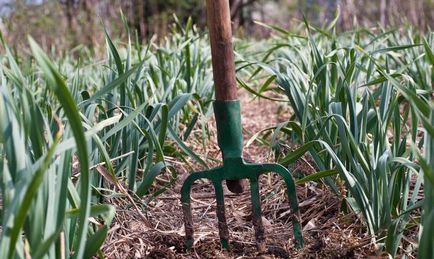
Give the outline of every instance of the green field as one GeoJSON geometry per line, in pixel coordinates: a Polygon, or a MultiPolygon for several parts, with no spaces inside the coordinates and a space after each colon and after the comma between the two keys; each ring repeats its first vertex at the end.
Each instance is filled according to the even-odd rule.
{"type": "MultiPolygon", "coordinates": [[[[44,52],[35,41],[29,38],[27,51],[17,53],[3,39],[0,54],[0,258],[88,258],[94,255],[105,257],[101,250],[116,213],[115,207],[105,201],[118,197],[128,200],[125,209],[138,209],[146,215],[149,201],[156,199],[180,180],[173,160],[183,163],[189,168],[206,168],[217,161],[186,144],[192,141],[206,147],[212,134],[212,102],[214,94],[208,33],[195,28],[190,22],[185,25],[176,25],[174,31],[159,43],[142,44],[112,39],[106,33],[106,54],[103,58],[84,48],[61,56],[44,52]],[[168,180],[163,184],[153,181],[160,175],[165,175],[168,180]]],[[[434,34],[419,32],[410,28],[403,30],[390,28],[373,30],[363,28],[337,33],[333,22],[324,28],[317,28],[302,22],[297,33],[268,25],[274,36],[264,40],[235,39],[238,86],[252,97],[287,107],[289,120],[251,135],[249,142],[267,146],[277,162],[289,168],[302,157],[308,156],[316,170],[312,173],[298,172],[294,176],[301,187],[315,182],[341,200],[342,214],[354,213],[360,220],[364,232],[377,245],[376,250],[394,256],[429,258],[434,256],[434,113],[434,34]]]]}

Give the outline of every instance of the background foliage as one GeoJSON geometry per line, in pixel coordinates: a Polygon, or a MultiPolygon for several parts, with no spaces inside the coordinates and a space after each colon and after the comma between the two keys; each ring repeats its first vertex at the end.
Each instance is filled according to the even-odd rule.
{"type": "MultiPolygon", "coordinates": [[[[132,38],[143,42],[151,39],[154,35],[161,38],[171,32],[170,26],[174,20],[173,16],[175,12],[181,22],[185,22],[191,16],[196,25],[202,28],[206,25],[206,9],[204,0],[185,0],[181,1],[171,0],[163,1],[155,0],[15,0],[0,0],[0,7],[1,18],[0,29],[12,46],[25,45],[26,41],[23,35],[29,34],[37,40],[43,48],[47,50],[53,47],[58,51],[81,45],[85,45],[89,47],[97,47],[103,42],[104,36],[100,29],[102,23],[110,32],[113,37],[126,39],[126,35],[119,17],[119,9],[123,11],[132,32],[132,38]]],[[[230,0],[233,20],[237,35],[244,34],[261,37],[268,36],[269,32],[253,22],[259,21],[280,26],[284,28],[298,28],[303,13],[313,25],[320,25],[333,19],[337,7],[339,7],[341,15],[336,27],[339,30],[349,30],[356,24],[363,27],[384,26],[401,26],[405,24],[410,24],[422,30],[434,27],[434,0],[426,0],[409,1],[401,0],[377,0],[373,1],[351,0],[230,0]]]]}

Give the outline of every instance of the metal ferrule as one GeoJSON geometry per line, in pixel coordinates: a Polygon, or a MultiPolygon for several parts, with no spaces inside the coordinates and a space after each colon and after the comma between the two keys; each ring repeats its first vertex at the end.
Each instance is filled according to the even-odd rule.
{"type": "Polygon", "coordinates": [[[217,128],[218,134],[218,144],[222,152],[224,161],[230,159],[238,158],[242,158],[243,139],[242,134],[242,130],[240,110],[240,104],[239,100],[235,100],[225,101],[216,100],[213,105],[217,128]]]}

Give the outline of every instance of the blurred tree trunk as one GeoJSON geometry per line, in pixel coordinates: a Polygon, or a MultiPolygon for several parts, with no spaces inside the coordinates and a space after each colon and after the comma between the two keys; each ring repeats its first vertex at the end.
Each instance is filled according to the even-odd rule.
{"type": "Polygon", "coordinates": [[[326,5],[326,14],[325,16],[329,22],[333,20],[335,16],[335,13],[338,7],[341,3],[341,1],[339,0],[327,0],[326,5]]]}
{"type": "Polygon", "coordinates": [[[387,11],[388,23],[390,24],[394,24],[396,23],[396,19],[394,17],[397,12],[397,8],[396,1],[394,0],[389,0],[387,11]]]}
{"type": "Polygon", "coordinates": [[[425,8],[425,1],[415,1],[416,9],[416,21],[417,21],[416,25],[420,28],[425,28],[426,26],[426,20],[424,6],[425,8]],[[417,15],[418,14],[420,15],[417,15]]]}
{"type": "Polygon", "coordinates": [[[355,19],[357,18],[355,5],[354,0],[344,0],[342,5],[341,12],[341,28],[345,30],[351,28],[355,19]]]}
{"type": "Polygon", "coordinates": [[[75,18],[76,16],[75,4],[75,0],[64,0],[59,2],[64,5],[64,10],[67,23],[67,28],[70,34],[69,37],[70,47],[77,45],[77,31],[75,18]]]}
{"type": "Polygon", "coordinates": [[[422,13],[418,13],[416,9],[417,9],[418,5],[418,2],[423,2],[419,0],[420,1],[412,1],[407,3],[407,4],[409,8],[409,15],[410,15],[409,19],[410,23],[416,26],[417,26],[419,22],[418,15],[422,15],[422,13]]]}
{"type": "Polygon", "coordinates": [[[95,33],[95,27],[93,18],[94,16],[92,9],[94,5],[93,1],[91,0],[83,0],[82,3],[82,9],[85,13],[86,25],[85,35],[86,39],[86,45],[89,46],[93,46],[96,44],[95,33]]]}
{"type": "Polygon", "coordinates": [[[253,20],[252,16],[253,12],[252,8],[255,3],[259,1],[260,0],[229,0],[231,11],[231,17],[232,21],[236,22],[238,26],[243,27],[244,27],[248,30],[252,28],[250,28],[253,24],[253,20]]]}
{"type": "Polygon", "coordinates": [[[132,7],[134,14],[134,28],[136,31],[139,41],[142,42],[146,38],[147,32],[147,28],[145,12],[147,10],[146,6],[148,1],[138,0],[134,0],[133,3],[134,3],[132,7]]]}
{"type": "Polygon", "coordinates": [[[382,26],[386,26],[386,4],[387,6],[386,0],[381,0],[380,7],[380,23],[382,26]]]}
{"type": "Polygon", "coordinates": [[[131,33],[137,35],[139,42],[144,42],[152,33],[156,33],[160,36],[159,27],[159,18],[160,12],[159,14],[160,5],[165,6],[166,2],[162,2],[151,0],[134,0],[130,1],[122,1],[123,6],[126,7],[129,12],[128,18],[131,29],[131,33]]]}

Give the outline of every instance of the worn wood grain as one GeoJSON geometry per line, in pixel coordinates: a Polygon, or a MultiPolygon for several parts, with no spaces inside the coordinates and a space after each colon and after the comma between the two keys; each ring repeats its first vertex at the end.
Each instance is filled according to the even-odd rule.
{"type": "Polygon", "coordinates": [[[232,35],[229,1],[227,0],[207,0],[207,14],[208,28],[210,32],[210,36],[212,55],[213,72],[215,85],[216,100],[233,100],[237,99],[237,92],[235,72],[234,56],[233,52],[232,35]]]}

